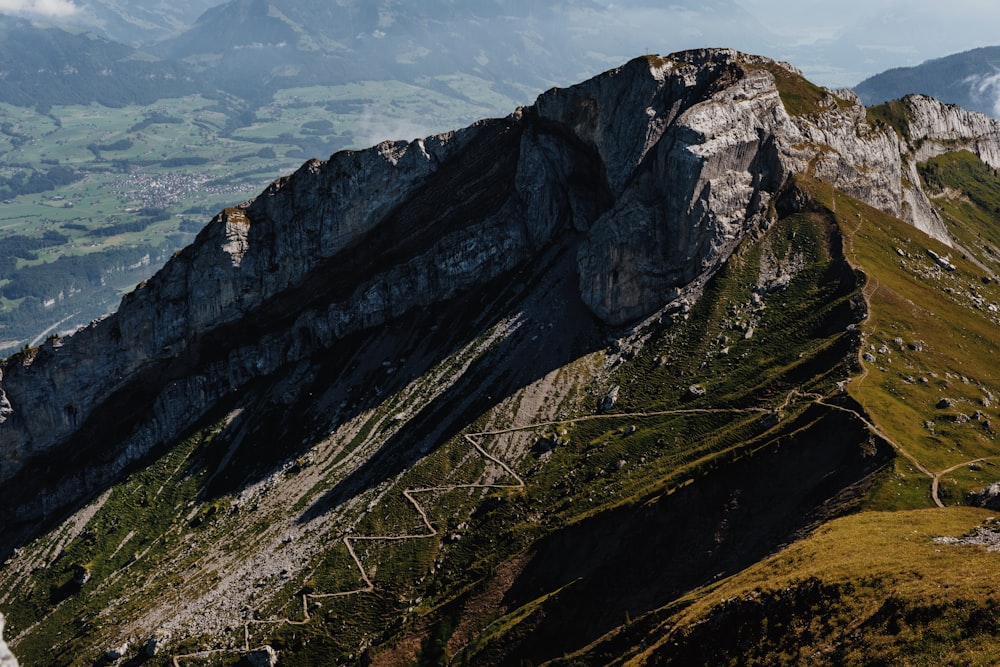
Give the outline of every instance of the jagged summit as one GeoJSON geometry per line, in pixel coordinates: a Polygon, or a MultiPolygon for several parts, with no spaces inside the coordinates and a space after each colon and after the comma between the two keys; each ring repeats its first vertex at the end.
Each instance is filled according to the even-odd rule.
{"type": "MultiPolygon", "coordinates": [[[[204,521],[198,502],[246,513],[274,511],[246,557],[211,553],[213,578],[188,591],[175,618],[152,602],[128,624],[130,634],[166,627],[175,635],[220,632],[253,618],[245,578],[255,557],[272,596],[281,577],[303,576],[325,550],[342,543],[370,586],[355,545],[370,539],[356,529],[400,478],[450,443],[467,448],[441,467],[451,474],[475,458],[483,481],[407,486],[405,507],[423,516],[425,539],[441,537],[414,495],[526,487],[514,462],[534,451],[533,474],[545,475],[544,460],[564,435],[518,431],[535,424],[567,429],[618,400],[618,384],[631,386],[634,419],[673,416],[681,403],[718,400],[701,386],[701,367],[673,355],[664,339],[733,365],[719,375],[744,381],[721,405],[695,409],[714,418],[746,421],[695,429],[750,442],[772,429],[795,442],[809,432],[818,463],[807,476],[786,461],[740,463],[782,472],[789,481],[789,508],[772,529],[739,533],[763,554],[803,525],[817,488],[858,482],[887,453],[849,408],[824,406],[820,393],[858,345],[853,328],[865,313],[858,280],[829,221],[815,211],[818,189],[845,194],[877,214],[899,218],[946,244],[955,243],[921,184],[917,163],[964,148],[993,168],[1000,167],[1000,123],[919,96],[872,116],[851,93],[818,89],[790,65],[722,48],[643,57],[575,86],[547,91],[530,107],[450,133],[312,160],[244,204],[222,211],[156,275],[124,298],[116,314],[4,361],[0,383],[0,506],[0,559],[67,515],[157,457],[218,438],[221,451],[192,449],[185,457],[207,457],[174,485],[204,474],[181,523],[193,529],[204,521]],[[816,284],[794,292],[806,327],[771,314],[766,303],[803,275],[816,284]],[[668,375],[690,389],[664,407],[660,389],[637,389],[632,362],[638,358],[646,375],[668,375]],[[515,432],[501,459],[475,439],[515,432]],[[791,342],[759,360],[750,347],[769,335],[791,342]],[[710,339],[695,327],[700,318],[717,318],[724,332],[710,339]],[[655,337],[669,350],[646,360],[643,346],[655,337]],[[772,235],[772,227],[791,216],[798,228],[772,235]],[[263,555],[285,547],[289,555],[278,563],[263,555]],[[796,349],[796,335],[824,344],[796,349]],[[296,477],[288,497],[270,493],[296,477]],[[783,412],[800,403],[795,419],[782,423],[783,412]],[[701,305],[703,289],[722,305],[701,305]],[[807,391],[787,393],[790,385],[808,381],[807,391]],[[742,289],[747,302],[726,301],[742,289]]],[[[684,440],[665,429],[642,459],[684,440]]],[[[601,468],[620,472],[633,464],[624,454],[601,468]]],[[[594,432],[590,441],[606,444],[609,434],[594,432]]],[[[619,432],[630,436],[638,427],[623,422],[619,432]]]]}

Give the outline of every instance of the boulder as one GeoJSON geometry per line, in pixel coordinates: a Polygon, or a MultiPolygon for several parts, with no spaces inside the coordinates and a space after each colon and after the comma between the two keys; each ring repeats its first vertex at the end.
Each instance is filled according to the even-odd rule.
{"type": "Polygon", "coordinates": [[[599,411],[605,411],[609,410],[614,406],[618,399],[620,387],[616,385],[609,391],[601,401],[599,405],[599,411]]]}
{"type": "Polygon", "coordinates": [[[1000,482],[996,482],[978,491],[968,494],[968,500],[971,505],[982,507],[993,510],[1000,510],[1000,482]]]}
{"type": "Polygon", "coordinates": [[[707,390],[699,384],[694,384],[689,386],[687,392],[689,397],[693,398],[697,398],[705,396],[707,394],[707,390]]]}

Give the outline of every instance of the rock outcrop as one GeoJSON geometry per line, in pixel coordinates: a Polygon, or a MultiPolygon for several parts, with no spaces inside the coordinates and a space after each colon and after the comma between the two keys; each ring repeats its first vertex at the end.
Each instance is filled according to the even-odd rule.
{"type": "Polygon", "coordinates": [[[989,164],[1000,164],[1000,133],[997,123],[920,98],[910,98],[913,120],[908,143],[887,126],[870,124],[857,98],[818,91],[812,108],[786,108],[788,86],[811,86],[790,66],[728,50],[700,50],[659,57],[643,57],[572,88],[551,90],[506,118],[483,121],[459,131],[412,142],[386,142],[364,151],[342,151],[324,162],[312,160],[244,205],[223,211],[155,276],[124,298],[118,312],[62,340],[52,340],[3,362],[0,384],[0,534],[11,534],[82,498],[196,422],[219,401],[256,379],[336,345],[343,337],[378,326],[413,310],[441,303],[536,260],[555,239],[576,244],[579,294],[597,317],[614,327],[648,316],[709,278],[745,236],[766,228],[790,175],[805,172],[942,238],[947,236],[909,170],[934,147],[970,146],[989,164]]]}
{"type": "Polygon", "coordinates": [[[917,165],[939,155],[960,150],[968,150],[994,169],[1000,167],[1000,123],[990,117],[952,105],[946,105],[923,95],[909,95],[900,102],[905,109],[907,133],[901,139],[901,153],[904,163],[903,196],[905,207],[900,216],[921,230],[950,245],[951,240],[943,221],[931,205],[921,188],[917,165]]]}
{"type": "Polygon", "coordinates": [[[975,506],[984,507],[993,510],[1000,509],[1000,481],[977,491],[969,493],[967,499],[969,503],[975,506]]]}

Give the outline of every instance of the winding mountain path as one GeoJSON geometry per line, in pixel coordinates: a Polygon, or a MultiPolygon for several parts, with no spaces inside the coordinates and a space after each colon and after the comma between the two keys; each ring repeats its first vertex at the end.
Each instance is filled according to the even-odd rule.
{"type": "MultiPolygon", "coordinates": [[[[463,434],[466,441],[483,457],[503,470],[515,482],[508,484],[491,484],[473,483],[407,488],[402,493],[419,515],[425,528],[425,532],[388,535],[347,534],[342,540],[357,568],[363,585],[352,590],[326,593],[305,593],[301,595],[303,615],[302,619],[281,618],[245,621],[243,629],[243,652],[251,652],[250,629],[252,625],[304,625],[310,621],[309,600],[343,597],[375,591],[375,586],[354,547],[357,542],[396,542],[415,539],[428,539],[438,536],[438,531],[431,521],[423,504],[417,499],[416,495],[435,492],[442,493],[463,489],[519,489],[527,485],[510,465],[487,451],[480,442],[481,438],[543,428],[570,425],[587,421],[617,419],[636,419],[689,414],[766,414],[774,411],[767,408],[691,408],[647,412],[609,413],[587,415],[563,420],[545,421],[495,430],[463,434]]],[[[234,652],[241,649],[214,649],[172,656],[173,667],[182,667],[182,661],[207,659],[216,655],[234,652]]],[[[782,409],[789,404],[795,392],[790,392],[782,404],[782,409]]]]}
{"type": "MultiPolygon", "coordinates": [[[[859,419],[872,434],[888,443],[917,469],[931,480],[931,497],[936,507],[945,508],[939,496],[940,481],[943,476],[982,459],[960,463],[939,472],[931,471],[903,446],[888,435],[863,412],[829,402],[828,397],[815,393],[804,393],[791,389],[781,404],[774,408],[696,408],[627,413],[599,413],[562,420],[543,421],[501,429],[463,434],[466,441],[484,458],[500,468],[515,481],[507,484],[490,484],[474,483],[408,488],[403,491],[403,495],[419,515],[424,528],[424,532],[387,535],[347,534],[342,540],[359,573],[363,585],[352,590],[335,592],[302,594],[302,619],[281,618],[265,620],[251,620],[244,623],[243,652],[250,652],[251,625],[281,624],[302,625],[310,622],[309,601],[373,592],[375,586],[354,547],[357,542],[395,542],[436,537],[438,532],[417,496],[424,493],[443,493],[463,489],[522,489],[527,485],[510,465],[484,449],[481,438],[550,427],[564,426],[595,420],[618,419],[636,419],[689,414],[772,414],[782,411],[798,398],[805,399],[827,408],[848,413],[859,419]]],[[[876,277],[867,274],[869,280],[861,292],[867,307],[868,317],[872,317],[871,299],[882,286],[876,277]]],[[[181,667],[181,660],[203,659],[222,653],[234,652],[232,649],[220,649],[173,656],[173,667],[181,667]]],[[[864,350],[860,346],[857,353],[861,373],[853,379],[858,387],[868,378],[869,370],[862,357],[864,350]]],[[[853,255],[853,236],[861,229],[860,222],[858,228],[844,236],[853,255]]],[[[836,216],[836,193],[833,194],[833,209],[836,216]]]]}
{"type": "MultiPolygon", "coordinates": [[[[917,470],[931,479],[931,499],[938,508],[945,508],[944,504],[940,497],[940,481],[942,477],[958,469],[985,460],[977,459],[963,462],[938,472],[933,472],[924,465],[911,453],[899,443],[891,438],[874,423],[863,415],[851,410],[823,402],[822,397],[815,397],[816,402],[837,409],[849,411],[863,421],[871,432],[887,442],[914,466],[917,470]]],[[[866,271],[867,282],[861,293],[865,303],[870,326],[874,326],[875,317],[872,305],[872,299],[882,286],[881,280],[866,271]]],[[[858,348],[858,362],[861,372],[853,381],[857,387],[861,386],[869,375],[870,370],[863,358],[864,350],[862,346],[858,348]]],[[[861,218],[856,228],[852,232],[843,235],[852,257],[854,254],[854,237],[861,229],[865,218],[861,218]]],[[[836,218],[837,192],[832,191],[833,212],[836,218]]]]}
{"type": "MultiPolygon", "coordinates": [[[[463,434],[467,442],[483,457],[502,469],[515,482],[507,484],[483,484],[477,483],[407,488],[402,493],[418,514],[425,530],[418,533],[387,535],[348,534],[341,538],[357,568],[363,585],[352,590],[329,593],[302,593],[303,618],[299,621],[287,618],[248,621],[244,624],[243,651],[250,652],[250,629],[252,624],[278,624],[301,625],[309,622],[310,617],[308,609],[310,600],[339,597],[375,591],[375,586],[353,546],[360,542],[396,542],[406,540],[435,538],[438,534],[424,506],[417,497],[420,493],[442,493],[462,489],[521,489],[527,485],[510,465],[485,450],[481,443],[481,438],[543,428],[563,426],[601,419],[635,419],[688,414],[719,414],[776,413],[786,409],[795,399],[804,399],[833,410],[845,412],[859,419],[871,434],[885,441],[920,472],[931,480],[931,498],[937,507],[945,508],[939,494],[941,478],[957,469],[985,460],[979,459],[963,462],[937,472],[932,471],[901,444],[893,439],[862,411],[829,402],[830,397],[815,393],[804,393],[791,389],[781,404],[774,408],[746,408],[726,409],[698,408],[629,413],[600,413],[562,420],[545,421],[495,430],[463,434]]],[[[878,278],[866,272],[867,282],[861,291],[866,307],[869,325],[873,326],[875,315],[871,306],[872,299],[882,286],[878,278]]],[[[852,380],[859,388],[869,376],[869,366],[863,359],[864,349],[860,345],[857,354],[861,372],[852,380]]],[[[220,649],[173,657],[174,667],[181,667],[180,660],[206,658],[212,655],[230,651],[220,649]]],[[[849,255],[854,256],[854,238],[865,222],[861,218],[852,232],[843,234],[849,255]]],[[[837,190],[831,185],[831,211],[837,219],[837,190]]]]}
{"type": "MultiPolygon", "coordinates": [[[[642,412],[592,414],[563,420],[545,421],[494,430],[463,434],[466,441],[484,458],[500,468],[515,481],[507,484],[491,484],[473,483],[407,488],[402,493],[418,514],[425,529],[423,532],[386,535],[352,534],[345,535],[342,540],[356,566],[363,585],[352,590],[323,593],[303,593],[301,597],[303,614],[301,619],[282,618],[245,621],[243,629],[243,653],[252,651],[250,639],[252,625],[304,625],[310,621],[309,601],[342,597],[375,591],[375,586],[354,547],[357,542],[397,542],[407,540],[435,538],[439,533],[429,517],[426,509],[416,496],[423,493],[443,493],[463,489],[520,489],[527,485],[510,465],[482,447],[481,438],[537,429],[570,425],[586,421],[616,419],[636,419],[689,414],[772,414],[785,409],[799,397],[830,409],[845,412],[859,419],[872,434],[884,440],[931,480],[931,495],[936,507],[945,508],[939,496],[939,484],[942,477],[960,468],[984,460],[980,459],[961,463],[939,472],[932,472],[900,444],[891,438],[861,412],[826,401],[828,397],[815,393],[804,393],[792,388],[776,408],[697,408],[642,412]]],[[[239,649],[215,649],[173,656],[173,667],[182,667],[181,661],[203,659],[224,653],[232,653],[239,649]]],[[[868,370],[863,363],[859,383],[867,376],[868,370]]]]}

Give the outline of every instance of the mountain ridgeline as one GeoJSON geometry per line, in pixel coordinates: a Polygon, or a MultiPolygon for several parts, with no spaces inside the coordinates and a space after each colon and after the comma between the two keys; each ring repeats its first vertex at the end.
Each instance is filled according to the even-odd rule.
{"type": "Polygon", "coordinates": [[[555,83],[573,81],[617,63],[639,42],[658,43],[665,39],[692,43],[691,33],[709,30],[720,40],[767,34],[767,29],[732,0],[674,3],[668,6],[636,0],[612,3],[596,0],[538,4],[515,0],[481,0],[459,3],[437,0],[414,3],[348,0],[332,3],[315,0],[230,0],[206,11],[190,28],[179,35],[149,46],[158,56],[188,62],[219,87],[250,100],[269,99],[274,90],[296,86],[333,85],[364,80],[395,80],[415,83],[443,75],[477,76],[490,81],[496,90],[516,99],[526,99],[526,91],[536,91],[555,83]]]}
{"type": "Polygon", "coordinates": [[[135,49],[83,31],[71,31],[0,14],[0,101],[17,106],[34,106],[46,114],[53,104],[85,104],[96,103],[111,107],[118,107],[130,104],[149,104],[166,97],[187,95],[208,90],[205,85],[194,80],[188,67],[182,64],[162,61],[148,56],[135,49]]]}
{"type": "Polygon", "coordinates": [[[853,88],[867,105],[881,104],[911,94],[917,93],[931,96],[943,102],[957,104],[964,108],[998,117],[1000,113],[1000,78],[997,73],[1000,66],[1000,46],[979,48],[927,61],[912,67],[899,67],[871,76],[853,88]]]}
{"type": "MultiPolygon", "coordinates": [[[[941,342],[954,334],[989,359],[998,292],[993,238],[953,199],[968,169],[988,181],[1000,166],[1000,124],[919,95],[867,111],[852,94],[816,88],[789,65],[727,49],[642,57],[576,86],[545,92],[534,104],[455,132],[312,160],[247,203],[222,211],[158,273],[124,298],[117,312],[66,338],[54,338],[3,361],[0,406],[0,599],[13,649],[24,659],[80,665],[123,660],[167,664],[199,659],[297,664],[342,663],[596,664],[632,654],[642,664],[687,660],[713,642],[700,641],[689,591],[707,591],[836,516],[858,509],[941,505],[944,464],[935,438],[959,439],[979,467],[963,484],[985,486],[983,462],[994,455],[988,396],[997,373],[941,342]],[[939,391],[949,391],[949,410],[980,399],[976,415],[913,429],[886,416],[886,398],[913,395],[914,423],[930,422],[939,391]],[[940,340],[890,310],[913,299],[933,312],[940,340]],[[901,385],[891,357],[908,365],[901,385]]],[[[755,637],[764,665],[775,656],[767,636],[755,637]]],[[[699,617],[724,626],[730,607],[699,617]]],[[[989,218],[989,203],[981,197],[967,204],[989,218]]]]}

